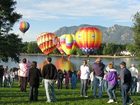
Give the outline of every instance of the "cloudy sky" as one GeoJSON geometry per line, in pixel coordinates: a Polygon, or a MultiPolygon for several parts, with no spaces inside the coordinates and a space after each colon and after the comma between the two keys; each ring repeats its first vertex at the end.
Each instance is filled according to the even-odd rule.
{"type": "Polygon", "coordinates": [[[14,32],[20,34],[20,37],[22,37],[24,42],[25,41],[35,41],[37,36],[41,33],[44,32],[53,32],[60,28],[61,27],[66,26],[70,26],[84,24],[99,25],[108,27],[113,25],[116,24],[127,26],[131,26],[133,25],[132,18],[133,20],[133,15],[138,11],[140,11],[140,0],[17,0],[16,11],[24,16],[20,20],[20,21],[15,24],[14,28],[14,32]],[[26,21],[30,23],[30,29],[23,35],[19,30],[19,22],[22,21],[26,21]]]}

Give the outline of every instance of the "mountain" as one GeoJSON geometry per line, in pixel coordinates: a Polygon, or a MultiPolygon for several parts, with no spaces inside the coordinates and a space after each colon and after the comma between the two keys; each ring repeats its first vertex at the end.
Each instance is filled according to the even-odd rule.
{"type": "Polygon", "coordinates": [[[114,26],[108,27],[101,26],[97,25],[93,25],[83,24],[78,26],[62,27],[56,31],[55,32],[56,35],[59,36],[65,34],[75,34],[75,33],[78,29],[82,27],[86,27],[91,26],[99,28],[102,32],[103,33],[102,37],[103,35],[103,43],[112,43],[121,44],[125,44],[132,43],[134,41],[133,37],[133,33],[131,27],[118,25],[116,23],[114,26]]]}

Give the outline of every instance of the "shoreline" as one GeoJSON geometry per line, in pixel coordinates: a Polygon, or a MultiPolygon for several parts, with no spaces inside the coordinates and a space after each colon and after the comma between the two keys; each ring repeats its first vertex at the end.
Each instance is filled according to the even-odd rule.
{"type": "MultiPolygon", "coordinates": [[[[118,56],[114,55],[116,56],[106,55],[88,55],[90,56],[84,55],[71,55],[71,57],[75,57],[86,58],[86,57],[93,58],[101,57],[102,58],[136,58],[138,57],[130,56],[118,56]]],[[[19,55],[22,55],[26,56],[24,55],[31,56],[50,56],[63,57],[61,56],[65,57],[68,55],[64,55],[58,54],[60,55],[52,54],[47,55],[39,53],[37,54],[32,54],[22,53],[19,55]]]]}

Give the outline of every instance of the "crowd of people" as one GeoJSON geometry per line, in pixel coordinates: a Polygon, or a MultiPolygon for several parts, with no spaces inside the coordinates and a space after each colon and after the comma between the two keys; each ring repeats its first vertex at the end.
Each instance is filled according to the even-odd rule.
{"type": "Polygon", "coordinates": [[[56,83],[57,88],[60,89],[64,88],[69,89],[69,88],[74,89],[76,88],[77,80],[79,80],[81,84],[80,87],[80,96],[83,97],[87,98],[88,96],[88,88],[90,85],[93,92],[93,97],[96,98],[102,98],[103,94],[103,91],[107,92],[108,98],[110,99],[106,102],[109,103],[117,103],[117,97],[115,93],[115,92],[118,86],[120,88],[120,92],[122,96],[122,101],[123,105],[127,105],[128,104],[133,105],[133,102],[130,97],[131,94],[132,95],[134,95],[138,92],[140,92],[140,82],[138,69],[137,69],[133,63],[131,66],[132,67],[128,69],[126,65],[126,62],[121,62],[119,66],[120,66],[120,70],[115,69],[115,65],[112,61],[107,65],[104,64],[101,58],[97,58],[92,65],[92,67],[89,67],[89,64],[87,60],[83,60],[83,62],[78,71],[66,70],[57,69],[55,65],[53,64],[52,63],[52,58],[48,57],[46,61],[47,61],[47,65],[46,63],[41,70],[37,68],[37,62],[35,61],[30,62],[25,58],[23,59],[21,63],[19,63],[19,69],[17,70],[8,70],[8,66],[4,68],[1,64],[0,67],[0,87],[11,87],[15,80],[19,81],[20,91],[22,92],[26,92],[27,84],[29,82],[30,89],[29,96],[29,100],[32,101],[37,101],[38,99],[38,90],[40,83],[40,78],[43,78],[44,85],[46,93],[47,101],[48,102],[54,102],[56,101],[56,97],[54,89],[54,83],[56,83]],[[130,91],[130,94],[128,94],[130,91]]]}

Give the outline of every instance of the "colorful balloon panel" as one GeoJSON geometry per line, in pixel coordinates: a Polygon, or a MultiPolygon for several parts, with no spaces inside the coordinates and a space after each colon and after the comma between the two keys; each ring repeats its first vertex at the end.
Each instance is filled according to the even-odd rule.
{"type": "Polygon", "coordinates": [[[54,33],[50,33],[44,32],[46,33],[43,33],[37,37],[37,43],[42,52],[47,55],[48,54],[52,52],[56,47],[57,43],[57,37],[54,33]]]}
{"type": "Polygon", "coordinates": [[[19,26],[20,31],[24,33],[29,29],[30,25],[28,22],[23,21],[21,22],[20,23],[20,28],[19,26]]]}
{"type": "Polygon", "coordinates": [[[92,53],[100,47],[102,39],[102,35],[101,31],[97,28],[93,27],[82,27],[84,28],[80,28],[76,33],[76,37],[75,35],[76,39],[77,46],[85,53],[88,54],[92,53]]]}
{"type": "Polygon", "coordinates": [[[58,40],[56,48],[58,49],[61,54],[64,54],[64,52],[60,43],[60,37],[58,37],[57,40],[58,40]]]}
{"type": "Polygon", "coordinates": [[[65,34],[61,36],[60,37],[60,42],[62,49],[67,55],[71,55],[76,49],[77,48],[75,38],[76,37],[72,34],[65,34]]]}
{"type": "Polygon", "coordinates": [[[73,71],[73,64],[70,62],[72,61],[70,61],[65,58],[60,58],[56,59],[56,60],[54,64],[56,65],[57,70],[60,69],[64,71],[64,70],[67,71],[73,71]]]}

